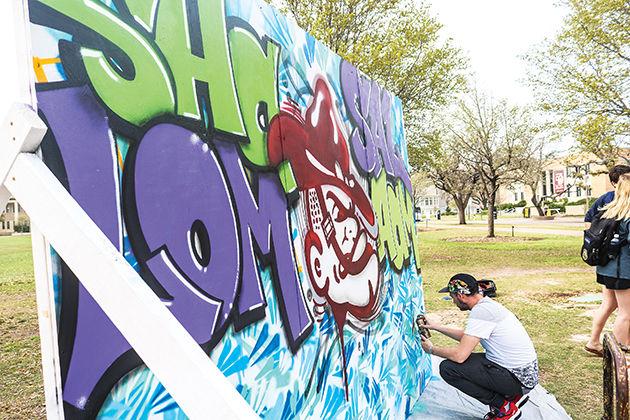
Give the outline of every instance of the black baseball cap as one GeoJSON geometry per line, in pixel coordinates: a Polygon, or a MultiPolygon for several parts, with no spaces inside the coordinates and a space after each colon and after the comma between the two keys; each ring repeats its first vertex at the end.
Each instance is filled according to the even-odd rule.
{"type": "Polygon", "coordinates": [[[479,287],[476,279],[472,275],[464,273],[459,273],[451,277],[447,286],[439,290],[439,293],[460,293],[466,295],[473,295],[479,293],[479,287]]]}

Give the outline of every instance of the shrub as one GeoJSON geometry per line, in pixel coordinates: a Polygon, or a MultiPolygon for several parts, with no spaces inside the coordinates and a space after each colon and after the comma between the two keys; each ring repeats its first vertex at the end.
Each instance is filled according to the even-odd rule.
{"type": "MultiPolygon", "coordinates": [[[[566,204],[568,205],[584,205],[586,202],[586,198],[585,198],[572,202],[566,204]]],[[[588,205],[589,207],[592,206],[597,199],[597,197],[590,197],[588,200],[588,205]]]]}
{"type": "Polygon", "coordinates": [[[448,205],[442,214],[446,216],[449,216],[457,214],[458,213],[452,210],[448,205]]]}
{"type": "Polygon", "coordinates": [[[514,204],[510,203],[506,203],[504,204],[500,204],[496,206],[496,209],[499,211],[503,211],[505,210],[512,209],[516,206],[514,204]]]}
{"type": "Polygon", "coordinates": [[[18,224],[17,222],[14,226],[14,231],[18,233],[26,233],[30,232],[30,223],[26,217],[21,216],[19,219],[18,224]]]}
{"type": "Polygon", "coordinates": [[[565,212],[566,211],[566,207],[568,200],[566,199],[562,199],[564,200],[556,201],[547,201],[544,203],[544,207],[546,207],[550,209],[557,209],[561,212],[565,212]]]}
{"type": "Polygon", "coordinates": [[[26,223],[22,224],[23,223],[18,223],[20,224],[16,224],[13,228],[14,231],[18,233],[27,233],[31,231],[31,227],[26,223]]]}
{"type": "Polygon", "coordinates": [[[567,203],[566,205],[570,206],[579,205],[584,205],[586,202],[586,198],[567,203]]]}

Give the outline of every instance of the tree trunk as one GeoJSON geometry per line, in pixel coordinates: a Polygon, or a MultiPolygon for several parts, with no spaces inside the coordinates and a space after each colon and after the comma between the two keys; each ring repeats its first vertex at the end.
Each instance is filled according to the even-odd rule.
{"type": "Polygon", "coordinates": [[[545,216],[544,211],[542,207],[542,200],[539,200],[535,197],[537,196],[533,196],[531,200],[532,204],[533,203],[537,210],[539,216],[545,216]]]}
{"type": "Polygon", "coordinates": [[[464,225],[466,224],[466,220],[465,213],[467,203],[464,203],[462,199],[460,198],[454,198],[455,203],[458,210],[459,222],[460,225],[464,225]]]}
{"type": "Polygon", "coordinates": [[[495,238],[495,225],[494,214],[495,208],[496,192],[493,192],[489,195],[488,200],[488,238],[495,238]]]}

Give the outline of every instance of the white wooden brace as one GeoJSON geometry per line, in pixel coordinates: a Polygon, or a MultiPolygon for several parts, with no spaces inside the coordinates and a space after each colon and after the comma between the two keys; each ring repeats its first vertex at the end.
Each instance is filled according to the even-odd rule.
{"type": "MultiPolygon", "coordinates": [[[[30,216],[32,222],[80,280],[83,285],[189,417],[195,419],[220,418],[249,419],[258,417],[252,409],[183,327],[83,210],[40,159],[32,152],[37,148],[47,129],[33,110],[24,106],[17,106],[2,127],[0,142],[0,180],[30,216]]],[[[37,291],[40,299],[50,299],[50,291],[37,291]]],[[[43,338],[52,338],[50,334],[43,338]]]]}

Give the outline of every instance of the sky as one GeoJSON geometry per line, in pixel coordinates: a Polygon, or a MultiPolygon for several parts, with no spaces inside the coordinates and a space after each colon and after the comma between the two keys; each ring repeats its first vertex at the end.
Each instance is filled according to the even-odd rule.
{"type": "Polygon", "coordinates": [[[518,56],[524,55],[534,46],[541,43],[546,37],[552,38],[560,29],[566,10],[554,5],[555,0],[430,0],[432,13],[443,25],[444,34],[452,38],[455,45],[463,49],[470,61],[471,70],[475,73],[476,84],[478,88],[498,98],[505,98],[512,103],[522,105],[530,103],[533,99],[530,89],[523,83],[526,76],[525,62],[518,56]]]}
{"type": "MultiPolygon", "coordinates": [[[[455,44],[464,50],[470,60],[471,69],[475,74],[477,87],[497,97],[505,98],[516,104],[525,104],[533,100],[530,90],[520,82],[526,76],[524,63],[519,56],[525,53],[535,45],[552,36],[559,30],[565,10],[554,6],[555,0],[430,0],[433,13],[444,26],[444,35],[453,38],[455,44]]],[[[26,81],[19,75],[24,76],[24,71],[20,72],[18,64],[24,66],[29,62],[24,58],[17,60],[17,50],[21,49],[15,39],[24,39],[23,35],[16,38],[16,25],[19,21],[14,14],[13,6],[21,0],[0,0],[0,56],[2,60],[0,68],[0,115],[2,119],[13,101],[29,101],[26,81]]]]}

